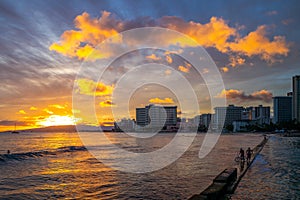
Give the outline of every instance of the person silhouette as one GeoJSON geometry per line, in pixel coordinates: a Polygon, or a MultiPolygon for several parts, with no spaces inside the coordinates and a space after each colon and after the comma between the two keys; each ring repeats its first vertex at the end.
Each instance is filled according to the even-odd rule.
{"type": "Polygon", "coordinates": [[[246,162],[242,161],[240,163],[240,171],[241,173],[244,169],[245,163],[246,162]]]}
{"type": "Polygon", "coordinates": [[[251,157],[253,150],[249,149],[251,148],[249,146],[246,152],[246,155],[247,163],[249,163],[251,159],[251,157]]]}
{"type": "Polygon", "coordinates": [[[241,147],[240,149],[240,153],[239,157],[240,155],[240,160],[243,161],[245,160],[245,156],[244,151],[241,147]]]}

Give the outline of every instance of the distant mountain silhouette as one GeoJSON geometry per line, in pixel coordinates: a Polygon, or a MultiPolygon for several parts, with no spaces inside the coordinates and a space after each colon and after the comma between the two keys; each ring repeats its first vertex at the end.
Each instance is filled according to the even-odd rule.
{"type": "Polygon", "coordinates": [[[76,126],[74,125],[62,125],[58,126],[51,126],[38,128],[23,130],[26,132],[76,132],[76,126]]]}
{"type": "MultiPolygon", "coordinates": [[[[37,128],[22,130],[18,130],[21,132],[76,132],[77,130],[78,129],[80,131],[93,132],[97,132],[100,130],[99,127],[86,125],[77,125],[77,129],[75,125],[61,125],[57,126],[52,126],[37,128]]],[[[113,127],[102,127],[100,128],[104,131],[111,131],[113,127]]]]}

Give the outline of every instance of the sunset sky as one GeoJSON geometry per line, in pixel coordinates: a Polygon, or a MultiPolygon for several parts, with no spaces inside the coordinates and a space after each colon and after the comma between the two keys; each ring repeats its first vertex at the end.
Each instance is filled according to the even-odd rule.
{"type": "MultiPolygon", "coordinates": [[[[284,95],[291,90],[291,77],[300,73],[300,2],[296,0],[282,1],[244,1],[240,0],[220,1],[155,1],[62,1],[54,0],[48,1],[0,0],[0,25],[1,29],[0,42],[0,131],[12,130],[16,122],[19,129],[42,126],[77,123],[84,124],[96,124],[87,117],[73,118],[73,113],[83,113],[80,109],[72,109],[72,95],[74,82],[76,83],[75,92],[86,96],[95,96],[95,108],[99,124],[105,125],[114,120],[128,116],[120,114],[116,117],[112,117],[110,109],[125,106],[121,102],[117,103],[111,98],[116,87],[116,79],[121,77],[122,73],[134,65],[154,62],[167,65],[189,79],[195,89],[199,102],[201,112],[211,112],[206,89],[198,87],[201,78],[194,75],[192,66],[179,58],[182,52],[178,52],[179,56],[174,53],[148,50],[131,53],[114,62],[104,81],[97,84],[97,80],[77,77],[81,65],[103,61],[115,55],[117,47],[104,49],[105,51],[93,51],[102,41],[121,32],[135,28],[148,27],[161,27],[178,31],[190,37],[207,51],[219,69],[226,89],[213,98],[227,97],[228,103],[245,106],[262,104],[272,106],[272,96],[284,95]]],[[[158,85],[148,85],[137,90],[129,100],[129,117],[134,117],[134,109],[152,103],[157,103],[169,105],[179,104],[173,93],[158,85]]],[[[164,45],[173,45],[172,38],[161,36],[164,45]]],[[[171,70],[164,70],[161,75],[166,79],[175,73],[171,70]]],[[[133,79],[147,75],[147,69],[142,68],[133,79]]],[[[199,113],[191,111],[182,113],[181,117],[191,117],[199,113]]],[[[190,51],[191,45],[181,43],[183,51],[190,51]]],[[[204,68],[202,75],[209,73],[209,68],[204,68]]],[[[115,41],[118,46],[124,41],[115,41]]]]}

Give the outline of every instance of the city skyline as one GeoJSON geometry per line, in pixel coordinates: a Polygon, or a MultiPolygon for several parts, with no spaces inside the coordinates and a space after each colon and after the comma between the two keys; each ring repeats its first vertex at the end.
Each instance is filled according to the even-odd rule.
{"type": "Polygon", "coordinates": [[[300,102],[300,0],[279,1],[243,0],[214,1],[210,0],[6,0],[0,0],[0,191],[0,199],[190,199],[298,199],[300,195],[300,102]]]}
{"type": "MultiPolygon", "coordinates": [[[[104,1],[76,1],[72,3],[53,1],[2,1],[0,8],[1,29],[0,44],[1,48],[0,67],[1,72],[0,125],[0,131],[13,130],[16,123],[18,129],[22,129],[53,125],[86,124],[99,125],[112,125],[114,121],[127,117],[133,118],[136,107],[142,107],[152,103],[177,106],[181,118],[189,118],[202,113],[210,113],[214,109],[210,102],[211,98],[227,98],[227,105],[231,104],[244,106],[259,105],[270,106],[272,111],[272,96],[283,96],[292,90],[292,77],[298,75],[300,59],[299,53],[300,41],[298,34],[300,28],[298,9],[299,1],[265,3],[257,1],[252,2],[230,1],[222,3],[191,1],[187,4],[179,1],[175,3],[168,1],[157,3],[145,1],[110,2],[104,1]],[[171,53],[158,50],[137,51],[124,56],[113,63],[112,70],[108,70],[104,82],[91,79],[75,79],[82,63],[91,63],[95,60],[105,59],[115,53],[118,47],[95,53],[93,57],[87,58],[97,44],[118,33],[140,27],[162,27],[181,32],[194,40],[206,50],[216,64],[224,83],[225,89],[217,95],[210,97],[205,81],[201,75],[206,76],[210,71],[209,67],[204,68],[200,75],[196,75],[192,65],[180,58],[181,52],[171,53]],[[168,80],[182,90],[186,89],[176,81],[175,72],[188,78],[197,96],[200,109],[196,111],[189,107],[183,112],[174,92],[155,84],[149,84],[137,89],[128,102],[116,102],[113,97],[118,79],[126,69],[142,64],[154,62],[160,65],[169,65],[169,70],[152,69],[152,76],[168,80]],[[89,116],[80,116],[81,110],[72,108],[72,96],[74,83],[78,85],[76,92],[89,96],[94,95],[98,123],[90,120],[89,116]],[[113,116],[112,111],[126,106],[127,110],[113,116]],[[246,12],[242,11],[241,7],[247,7],[246,12]],[[78,118],[74,117],[73,113],[78,114],[78,118]]],[[[149,74],[142,68],[133,74],[128,84],[149,74]]],[[[174,45],[172,38],[162,38],[163,45],[174,45]]],[[[181,43],[183,52],[189,52],[193,48],[188,44],[181,43]]],[[[126,93],[126,85],[124,83],[122,92],[126,93]]],[[[185,104],[190,105],[188,97],[185,104]]]]}

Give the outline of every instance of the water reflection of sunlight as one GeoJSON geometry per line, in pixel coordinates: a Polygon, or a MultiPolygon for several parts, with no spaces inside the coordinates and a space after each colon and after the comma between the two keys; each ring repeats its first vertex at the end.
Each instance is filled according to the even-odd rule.
{"type": "Polygon", "coordinates": [[[63,147],[76,146],[82,146],[82,143],[77,133],[52,133],[50,137],[45,136],[41,138],[43,140],[41,144],[44,148],[42,149],[55,149],[63,147]]]}
{"type": "Polygon", "coordinates": [[[54,178],[57,183],[53,184],[46,183],[43,185],[39,186],[42,190],[46,189],[50,189],[52,191],[58,191],[63,193],[63,195],[70,197],[75,197],[79,198],[84,196],[88,192],[91,197],[95,197],[106,192],[112,193],[117,196],[118,187],[119,183],[117,175],[115,171],[93,158],[91,156],[88,152],[71,152],[60,154],[54,157],[49,158],[47,168],[46,166],[40,174],[54,178]]]}

